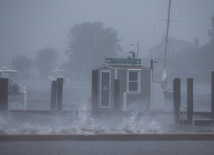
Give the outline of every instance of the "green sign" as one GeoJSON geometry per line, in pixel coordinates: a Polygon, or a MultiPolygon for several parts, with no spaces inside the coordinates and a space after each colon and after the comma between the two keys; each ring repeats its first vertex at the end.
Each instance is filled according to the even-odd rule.
{"type": "Polygon", "coordinates": [[[131,59],[117,58],[106,58],[106,63],[109,64],[116,64],[125,65],[129,64],[134,65],[141,65],[141,59],[131,59]]]}

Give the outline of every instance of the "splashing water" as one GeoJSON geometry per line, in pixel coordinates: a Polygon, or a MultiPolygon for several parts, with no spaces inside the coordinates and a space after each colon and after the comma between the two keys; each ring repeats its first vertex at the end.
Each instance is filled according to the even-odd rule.
{"type": "Polygon", "coordinates": [[[101,115],[95,116],[91,115],[89,106],[83,105],[76,113],[56,114],[39,113],[23,112],[9,112],[5,114],[0,114],[0,134],[83,134],[87,135],[92,134],[135,134],[161,132],[160,124],[156,121],[149,117],[140,115],[136,112],[129,115],[122,116],[116,115],[101,115]]]}
{"type": "Polygon", "coordinates": [[[90,111],[88,110],[90,109],[89,106],[85,105],[83,105],[78,112],[76,117],[75,118],[75,119],[71,125],[71,129],[72,127],[77,133],[78,134],[82,134],[86,133],[89,134],[93,134],[95,130],[96,131],[99,130],[100,126],[91,115],[90,111]]]}
{"type": "Polygon", "coordinates": [[[138,116],[140,115],[136,112],[132,113],[130,117],[128,117],[124,118],[124,120],[121,127],[122,127],[121,130],[126,133],[137,133],[139,134],[147,132],[161,132],[160,125],[160,124],[153,120],[149,120],[151,119],[144,117],[146,116],[138,116]]]}

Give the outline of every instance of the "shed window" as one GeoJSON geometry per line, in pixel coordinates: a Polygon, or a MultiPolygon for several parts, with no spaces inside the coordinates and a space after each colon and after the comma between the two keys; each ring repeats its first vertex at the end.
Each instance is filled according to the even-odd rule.
{"type": "Polygon", "coordinates": [[[128,79],[127,90],[128,93],[140,93],[140,72],[138,71],[128,71],[128,76],[127,74],[128,78],[126,79],[128,79]]]}

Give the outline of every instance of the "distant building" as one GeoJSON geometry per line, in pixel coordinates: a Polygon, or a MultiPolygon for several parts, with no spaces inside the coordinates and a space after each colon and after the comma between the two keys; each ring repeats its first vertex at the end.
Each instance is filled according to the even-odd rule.
{"type": "MultiPolygon", "coordinates": [[[[178,69],[178,66],[183,66],[181,65],[175,65],[175,64],[174,60],[178,57],[182,57],[180,56],[185,55],[184,53],[197,51],[199,48],[199,40],[196,36],[193,43],[188,42],[183,40],[179,40],[172,38],[170,38],[168,42],[167,55],[167,68],[166,66],[168,81],[172,81],[173,77],[177,76],[178,73],[180,77],[181,72],[181,70],[183,74],[183,69],[178,69]],[[176,73],[175,71],[176,69],[176,73]]],[[[164,40],[162,40],[162,42],[149,50],[149,58],[152,59],[153,59],[159,63],[155,64],[154,65],[154,79],[155,81],[159,81],[161,80],[161,76],[163,72],[164,64],[164,51],[165,47],[164,40]]]]}
{"type": "MultiPolygon", "coordinates": [[[[175,56],[175,55],[180,53],[181,54],[185,52],[196,50],[199,48],[199,39],[196,37],[193,44],[183,40],[178,40],[173,38],[169,39],[167,51],[167,57],[175,56]]],[[[150,49],[149,50],[149,57],[155,59],[163,59],[164,57],[164,40],[162,40],[162,42],[154,47],[150,49]]]]}

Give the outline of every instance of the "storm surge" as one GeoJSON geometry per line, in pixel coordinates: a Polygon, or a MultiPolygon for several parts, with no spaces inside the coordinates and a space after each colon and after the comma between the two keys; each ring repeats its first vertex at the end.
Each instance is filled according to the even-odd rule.
{"type": "Polygon", "coordinates": [[[80,109],[76,111],[56,112],[50,112],[32,111],[34,112],[27,111],[17,112],[13,111],[13,112],[0,113],[0,134],[40,134],[44,135],[51,134],[75,134],[79,135],[108,134],[130,134],[153,133],[157,133],[162,132],[161,121],[147,115],[141,115],[137,112],[131,112],[127,114],[106,114],[92,115],[90,111],[89,106],[83,105],[80,109]]]}

